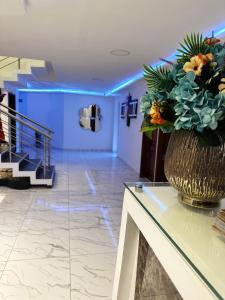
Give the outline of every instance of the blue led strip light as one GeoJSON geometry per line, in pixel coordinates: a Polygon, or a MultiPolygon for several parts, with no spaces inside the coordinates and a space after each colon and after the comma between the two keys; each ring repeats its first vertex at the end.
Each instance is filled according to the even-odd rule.
{"type": "Polygon", "coordinates": [[[27,92],[46,93],[67,93],[83,95],[103,96],[105,96],[105,94],[103,93],[92,91],[79,90],[65,89],[36,89],[28,88],[26,89],[18,89],[18,91],[23,92],[27,92]]]}
{"type": "MultiPolygon", "coordinates": [[[[138,80],[142,78],[143,76],[143,71],[122,82],[111,90],[105,93],[106,96],[108,96],[112,95],[118,91],[138,80]]],[[[225,27],[219,28],[221,29],[214,30],[214,36],[217,37],[224,35],[225,35],[225,27]]],[[[153,68],[165,65],[167,63],[165,62],[159,62],[150,65],[153,67],[153,68]]],[[[165,59],[168,61],[174,61],[176,58],[176,52],[165,59]]],[[[210,36],[212,32],[211,31],[203,35],[207,36],[210,36]]]]}
{"type": "MultiPolygon", "coordinates": [[[[34,89],[30,88],[24,89],[19,89],[20,92],[46,92],[53,93],[51,92],[60,93],[67,93],[84,95],[103,96],[115,96],[115,93],[124,88],[130,85],[143,77],[143,70],[132,77],[121,82],[112,89],[106,93],[102,93],[94,91],[79,90],[67,89],[34,89]]],[[[225,35],[225,27],[219,27],[219,29],[214,30],[214,36],[217,37],[225,35]]],[[[165,59],[168,61],[174,61],[176,58],[176,52],[165,59]]],[[[158,62],[150,65],[154,68],[156,67],[165,65],[166,63],[162,61],[163,62],[158,62]]],[[[210,33],[206,33],[205,36],[211,36],[211,31],[210,33]]]]}

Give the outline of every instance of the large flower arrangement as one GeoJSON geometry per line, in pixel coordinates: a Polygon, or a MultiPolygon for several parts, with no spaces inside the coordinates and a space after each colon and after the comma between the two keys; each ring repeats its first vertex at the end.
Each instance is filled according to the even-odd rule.
{"type": "Polygon", "coordinates": [[[177,61],[174,63],[168,62],[172,67],[159,67],[155,69],[151,67],[144,65],[144,75],[148,89],[146,93],[141,99],[141,111],[144,115],[144,118],[141,131],[150,136],[155,129],[159,128],[164,132],[171,132],[175,130],[194,130],[199,139],[199,142],[203,145],[218,146],[225,141],[225,45],[219,40],[213,37],[209,38],[204,38],[199,34],[192,34],[186,37],[178,50],[177,61]]]}

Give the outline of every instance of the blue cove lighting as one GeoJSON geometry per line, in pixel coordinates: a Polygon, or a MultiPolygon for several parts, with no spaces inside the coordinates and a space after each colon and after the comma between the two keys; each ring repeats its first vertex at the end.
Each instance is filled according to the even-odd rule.
{"type": "MultiPolygon", "coordinates": [[[[136,81],[141,79],[142,77],[143,79],[143,71],[141,71],[131,77],[124,80],[115,86],[115,87],[108,91],[104,93],[93,91],[82,90],[66,89],[36,89],[32,88],[22,89],[17,89],[21,92],[37,92],[54,93],[52,92],[59,93],[67,93],[83,95],[102,96],[115,96],[115,93],[124,88],[130,85],[136,81]]],[[[225,27],[220,25],[214,31],[214,36],[216,37],[220,37],[224,35],[225,35],[225,27]]],[[[159,61],[150,65],[154,68],[161,66],[163,66],[167,63],[163,61],[159,61]]],[[[176,58],[176,52],[165,58],[165,60],[173,62],[176,58]]],[[[209,32],[206,32],[205,36],[211,36],[212,31],[207,31],[209,32]]]]}
{"type": "Polygon", "coordinates": [[[101,96],[105,96],[105,93],[102,93],[94,91],[77,90],[67,89],[37,89],[28,88],[24,89],[18,89],[19,92],[27,92],[44,93],[68,93],[72,94],[87,95],[101,96]]]}
{"type": "Polygon", "coordinates": [[[117,86],[115,87],[111,90],[105,93],[107,94],[104,95],[108,96],[112,95],[116,92],[131,84],[136,81],[142,78],[143,76],[143,72],[141,72],[135,75],[131,78],[126,80],[122,83],[121,83],[117,86]]]}
{"type": "MultiPolygon", "coordinates": [[[[124,81],[117,86],[115,87],[111,90],[104,94],[107,96],[113,95],[116,92],[133,83],[142,78],[143,78],[143,71],[142,71],[138,73],[131,78],[124,81]]],[[[154,68],[165,65],[167,63],[163,61],[160,61],[158,62],[150,65],[154,68]]],[[[174,61],[176,58],[176,53],[173,53],[173,54],[167,57],[166,60],[169,61],[174,61]]]]}
{"type": "MultiPolygon", "coordinates": [[[[144,71],[140,72],[128,79],[119,83],[120,84],[116,86],[111,90],[105,93],[106,96],[112,95],[116,92],[120,90],[138,80],[142,78],[143,76],[143,72],[144,71]]],[[[214,30],[214,36],[217,37],[218,37],[225,34],[225,27],[218,26],[219,29],[214,30]]],[[[173,61],[177,58],[176,57],[177,52],[174,52],[173,54],[165,58],[165,60],[173,62],[171,61],[173,61]]],[[[158,62],[150,65],[154,68],[165,65],[167,63],[163,61],[160,61],[158,62]]],[[[210,36],[212,33],[212,31],[208,31],[205,35],[204,33],[205,36],[210,36]]]]}
{"type": "Polygon", "coordinates": [[[214,36],[217,37],[218,37],[225,33],[225,27],[222,28],[214,32],[214,36]]]}

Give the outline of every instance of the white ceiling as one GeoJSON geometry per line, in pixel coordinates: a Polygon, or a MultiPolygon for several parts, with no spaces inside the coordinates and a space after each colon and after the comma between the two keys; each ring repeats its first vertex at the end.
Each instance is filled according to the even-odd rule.
{"type": "MultiPolygon", "coordinates": [[[[12,14],[0,13],[0,55],[42,59],[52,62],[57,82],[53,83],[43,82],[43,87],[52,86],[91,90],[102,92],[108,91],[116,85],[140,71],[144,62],[148,64],[158,61],[158,57],[166,57],[172,53],[178,45],[178,41],[182,39],[187,32],[206,32],[212,29],[225,25],[225,0],[102,0],[23,0],[27,5],[25,14],[12,14]],[[111,49],[125,49],[132,53],[128,56],[117,57],[110,54],[111,49]]],[[[7,6],[9,2],[19,0],[0,0],[7,6]]]]}

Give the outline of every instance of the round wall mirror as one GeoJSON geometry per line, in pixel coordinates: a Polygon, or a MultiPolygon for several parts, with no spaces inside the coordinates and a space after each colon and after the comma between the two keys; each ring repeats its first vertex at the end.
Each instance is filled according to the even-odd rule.
{"type": "Polygon", "coordinates": [[[95,132],[99,131],[101,128],[101,122],[102,118],[101,114],[101,110],[99,106],[95,104],[82,108],[79,112],[80,119],[79,122],[81,127],[90,131],[95,132]]]}

